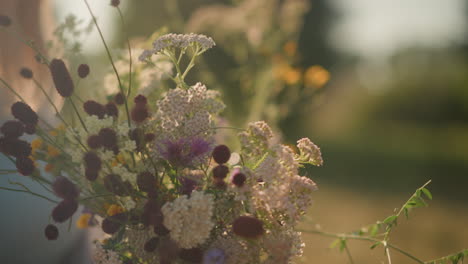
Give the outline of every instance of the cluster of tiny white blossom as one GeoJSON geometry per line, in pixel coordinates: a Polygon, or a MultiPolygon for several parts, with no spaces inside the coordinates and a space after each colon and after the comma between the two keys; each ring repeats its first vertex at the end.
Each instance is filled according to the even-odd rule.
{"type": "Polygon", "coordinates": [[[118,264],[122,263],[120,260],[119,255],[118,253],[113,251],[104,249],[100,243],[99,242],[95,242],[92,251],[92,259],[95,264],[118,264]]]}

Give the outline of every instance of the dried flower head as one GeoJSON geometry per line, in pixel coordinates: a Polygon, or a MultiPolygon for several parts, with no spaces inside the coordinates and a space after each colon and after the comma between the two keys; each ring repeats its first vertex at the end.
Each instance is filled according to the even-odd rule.
{"type": "Polygon", "coordinates": [[[102,162],[98,155],[94,152],[90,151],[86,153],[85,154],[83,158],[85,166],[87,169],[91,169],[95,171],[99,171],[100,170],[102,166],[102,162]]]}
{"type": "Polygon", "coordinates": [[[147,105],[136,104],[131,111],[131,118],[134,122],[139,123],[140,123],[146,120],[149,116],[149,112],[147,107],[145,106],[147,105]]]}
{"type": "Polygon", "coordinates": [[[52,77],[53,81],[58,92],[62,97],[70,97],[72,94],[74,90],[74,84],[69,72],[63,60],[59,59],[53,59],[50,63],[49,67],[52,77]]]}
{"type": "Polygon", "coordinates": [[[88,137],[87,141],[87,145],[92,149],[96,149],[101,147],[102,146],[101,139],[98,135],[92,135],[88,137]]]}
{"type": "Polygon", "coordinates": [[[232,177],[232,182],[235,186],[239,187],[243,187],[247,178],[246,179],[246,175],[243,173],[240,172],[235,174],[232,177]]]}
{"type": "Polygon", "coordinates": [[[97,102],[92,100],[88,100],[83,104],[83,108],[86,113],[91,116],[91,115],[95,115],[96,116],[100,119],[104,118],[106,111],[105,107],[101,104],[97,102]]]}
{"type": "Polygon", "coordinates": [[[118,7],[120,4],[120,0],[111,0],[111,6],[116,7],[118,7]]]}
{"type": "Polygon", "coordinates": [[[263,235],[265,231],[263,227],[263,222],[257,218],[250,216],[240,216],[234,221],[232,225],[232,229],[234,233],[235,234],[242,237],[252,239],[256,239],[263,235]]]}
{"type": "Polygon", "coordinates": [[[104,219],[101,225],[103,231],[107,234],[113,234],[115,233],[124,225],[128,218],[126,213],[121,213],[111,216],[110,216],[104,219]]]}
{"type": "Polygon", "coordinates": [[[88,64],[80,64],[77,70],[78,74],[79,77],[81,78],[85,78],[89,75],[90,71],[90,68],[88,64]]]}
{"type": "Polygon", "coordinates": [[[20,157],[27,157],[31,155],[32,150],[31,145],[27,142],[26,141],[15,138],[9,138],[1,137],[0,140],[0,149],[4,154],[13,156],[17,158],[20,157]]]}
{"type": "Polygon", "coordinates": [[[105,111],[108,116],[118,117],[119,112],[117,107],[115,103],[111,102],[109,102],[109,103],[105,105],[105,111]]]}
{"type": "Polygon", "coordinates": [[[144,250],[147,252],[153,252],[157,247],[159,243],[159,239],[158,237],[154,237],[150,239],[144,244],[144,250]]]}
{"type": "Polygon", "coordinates": [[[17,138],[23,135],[25,129],[23,123],[20,122],[15,120],[9,120],[11,121],[7,121],[1,126],[0,130],[2,134],[6,137],[15,138],[17,138]]]}
{"type": "Polygon", "coordinates": [[[63,199],[76,199],[79,195],[79,191],[76,185],[73,183],[67,178],[62,176],[58,176],[54,181],[52,185],[52,188],[55,194],[59,197],[63,199]]]}
{"type": "Polygon", "coordinates": [[[300,156],[296,158],[301,162],[308,163],[312,164],[316,166],[320,166],[323,165],[323,161],[320,149],[318,146],[311,142],[309,138],[303,138],[297,141],[297,146],[300,152],[300,156]]]}
{"type": "Polygon", "coordinates": [[[76,200],[75,200],[66,199],[61,202],[53,209],[52,213],[52,217],[54,221],[60,223],[64,222],[70,218],[76,211],[78,207],[78,204],[76,200]]]}
{"type": "Polygon", "coordinates": [[[36,125],[38,122],[38,115],[32,110],[30,106],[22,102],[15,102],[11,107],[11,112],[14,117],[22,122],[26,124],[31,124],[36,125]]]}
{"type": "Polygon", "coordinates": [[[119,93],[114,96],[114,100],[117,105],[121,105],[125,103],[125,96],[121,93],[119,93]]]}
{"type": "Polygon", "coordinates": [[[95,181],[99,175],[99,171],[94,169],[88,168],[86,168],[85,171],[85,177],[90,181],[95,181]]]}
{"type": "Polygon", "coordinates": [[[147,98],[143,95],[139,94],[141,95],[137,95],[134,99],[135,104],[139,105],[144,106],[147,104],[147,98]]]}
{"type": "Polygon", "coordinates": [[[226,178],[228,173],[229,173],[229,168],[223,165],[219,165],[214,168],[213,167],[212,174],[213,172],[213,177],[218,179],[222,179],[226,178]]]}
{"type": "Polygon", "coordinates": [[[47,239],[50,240],[56,240],[58,237],[59,233],[58,229],[55,225],[51,224],[48,224],[44,230],[44,233],[47,239]]]}
{"type": "Polygon", "coordinates": [[[33,72],[28,68],[21,68],[20,73],[21,76],[26,79],[32,79],[33,77],[33,72]]]}
{"type": "Polygon", "coordinates": [[[137,185],[140,190],[145,192],[149,192],[154,191],[156,184],[156,180],[155,176],[151,173],[147,171],[145,172],[143,172],[137,175],[137,185]]]}
{"type": "Polygon", "coordinates": [[[212,156],[216,163],[220,164],[224,164],[225,163],[229,160],[231,153],[229,149],[226,145],[218,145],[213,149],[212,156]]]}
{"type": "Polygon", "coordinates": [[[25,176],[31,175],[34,172],[35,168],[34,162],[29,158],[27,157],[17,157],[16,162],[16,167],[19,173],[20,173],[25,176]]]}

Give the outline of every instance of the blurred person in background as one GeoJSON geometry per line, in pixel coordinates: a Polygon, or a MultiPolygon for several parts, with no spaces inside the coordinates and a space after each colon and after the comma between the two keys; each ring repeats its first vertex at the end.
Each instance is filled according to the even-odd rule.
{"type": "MultiPolygon", "coordinates": [[[[51,211],[55,205],[43,199],[24,193],[0,190],[0,208],[2,212],[0,220],[0,263],[17,264],[92,263],[89,259],[85,233],[77,231],[73,226],[68,232],[68,224],[56,225],[59,229],[59,238],[54,241],[48,241],[44,234],[45,227],[49,224],[51,211]]],[[[15,32],[24,39],[34,41],[35,45],[41,52],[46,53],[45,42],[52,37],[53,27],[51,2],[47,0],[0,0],[0,15],[7,16],[11,19],[11,25],[0,30],[0,77],[22,96],[27,103],[44,119],[52,121],[54,116],[54,112],[44,96],[31,79],[23,78],[20,74],[21,69],[26,68],[31,70],[35,79],[40,82],[57,105],[61,105],[53,86],[47,66],[39,63],[35,60],[35,52],[29,47],[20,41],[15,32]]],[[[1,174],[0,179],[0,186],[5,187],[19,189],[18,186],[12,185],[8,182],[18,182],[25,185],[32,191],[54,199],[52,194],[39,185],[18,174],[1,174]]],[[[18,100],[2,83],[0,89],[0,124],[13,118],[10,109],[11,105],[18,100]]],[[[0,168],[16,168],[4,155],[0,155],[0,168]]]]}

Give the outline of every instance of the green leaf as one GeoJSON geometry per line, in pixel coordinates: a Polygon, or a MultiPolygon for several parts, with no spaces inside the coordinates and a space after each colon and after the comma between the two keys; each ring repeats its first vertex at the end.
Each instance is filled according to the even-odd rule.
{"type": "Polygon", "coordinates": [[[395,224],[394,223],[397,217],[396,215],[392,215],[388,217],[384,220],[382,221],[385,223],[389,225],[395,224]]]}
{"type": "Polygon", "coordinates": [[[337,239],[335,240],[330,244],[329,248],[335,248],[341,241],[341,239],[337,239]]]}
{"type": "Polygon", "coordinates": [[[380,240],[379,242],[377,242],[372,245],[371,245],[370,249],[373,249],[381,244],[380,240]]]}
{"type": "Polygon", "coordinates": [[[427,189],[426,188],[422,188],[421,190],[425,195],[428,199],[432,200],[432,196],[431,192],[427,189]]]}

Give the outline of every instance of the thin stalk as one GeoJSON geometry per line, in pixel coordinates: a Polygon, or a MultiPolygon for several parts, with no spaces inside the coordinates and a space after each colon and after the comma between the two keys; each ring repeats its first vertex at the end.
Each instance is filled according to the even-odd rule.
{"type": "Polygon", "coordinates": [[[350,264],[354,264],[354,262],[351,254],[349,249],[347,245],[345,245],[345,250],[347,255],[350,262],[350,264]]]}
{"type": "Polygon", "coordinates": [[[124,28],[124,33],[126,40],[129,56],[129,78],[127,94],[127,99],[130,95],[132,86],[132,63],[133,63],[132,59],[132,55],[130,43],[127,32],[127,27],[125,22],[124,17],[120,8],[120,7],[117,6],[117,10],[119,14],[120,19],[122,24],[123,30],[124,28]]]}
{"type": "Polygon", "coordinates": [[[190,61],[183,74],[182,75],[182,80],[184,80],[189,71],[195,66],[195,62],[194,64],[195,59],[199,54],[200,56],[199,50],[200,52],[200,47],[197,45],[193,55],[190,61]]]}
{"type": "Polygon", "coordinates": [[[83,0],[86,5],[89,12],[97,29],[104,46],[109,60],[111,64],[118,81],[120,90],[122,94],[125,98],[125,107],[127,115],[127,119],[129,127],[131,128],[131,123],[130,114],[128,106],[128,99],[124,91],[120,76],[116,68],[109,49],[105,40],[102,32],[101,29],[98,24],[95,16],[91,9],[87,0],[83,0]]]}
{"type": "Polygon", "coordinates": [[[74,103],[72,98],[70,97],[68,98],[74,110],[78,117],[81,124],[86,132],[88,132],[88,131],[84,122],[75,104],[74,103]]]}
{"type": "Polygon", "coordinates": [[[386,242],[384,242],[385,251],[387,256],[388,262],[388,264],[392,264],[392,262],[390,254],[389,247],[388,247],[386,242]]]}
{"type": "Polygon", "coordinates": [[[42,198],[50,202],[57,204],[58,202],[40,194],[25,190],[15,189],[11,188],[3,187],[0,186],[0,189],[10,191],[19,192],[28,193],[35,196],[42,198]]]}
{"type": "Polygon", "coordinates": [[[50,97],[40,83],[35,79],[33,79],[33,80],[36,85],[42,92],[47,99],[50,104],[54,109],[56,113],[56,114],[61,121],[67,126],[69,126],[62,116],[61,115],[58,109],[50,97]]]}

